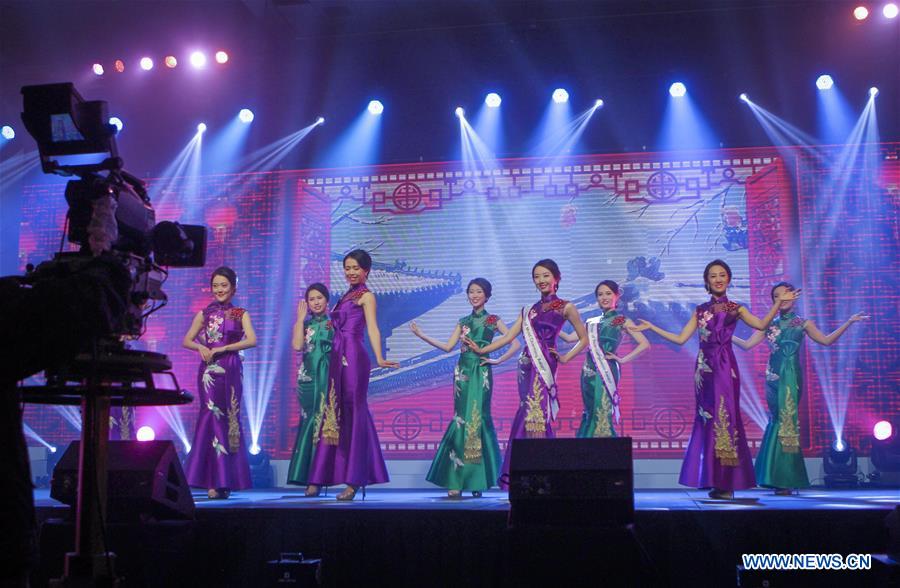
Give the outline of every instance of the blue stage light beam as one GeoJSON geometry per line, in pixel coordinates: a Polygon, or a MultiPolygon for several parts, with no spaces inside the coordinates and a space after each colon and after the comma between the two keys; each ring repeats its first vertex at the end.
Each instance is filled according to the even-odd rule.
{"type": "Polygon", "coordinates": [[[551,165],[577,151],[577,145],[586,128],[594,114],[603,104],[602,100],[597,100],[592,107],[580,113],[577,117],[562,124],[563,119],[558,112],[561,108],[567,108],[568,104],[552,104],[546,118],[549,119],[543,132],[544,138],[533,150],[533,155],[544,160],[545,165],[551,165]]]}
{"type": "Polygon", "coordinates": [[[53,453],[57,452],[57,447],[53,445],[48,442],[30,427],[27,423],[23,423],[23,427],[24,433],[27,437],[33,439],[53,453]]]}
{"type": "Polygon", "coordinates": [[[659,136],[657,140],[657,147],[662,150],[668,151],[719,148],[719,141],[691,97],[684,92],[674,93],[670,91],[671,95],[668,100],[659,136]]]}
{"type": "Polygon", "coordinates": [[[503,146],[502,110],[499,106],[499,101],[494,107],[486,100],[479,110],[475,118],[474,131],[487,148],[493,155],[502,152],[503,146]]]}
{"type": "Polygon", "coordinates": [[[318,163],[320,167],[352,167],[372,165],[377,163],[380,150],[381,128],[383,107],[379,101],[372,101],[378,103],[379,107],[373,109],[372,103],[362,112],[318,163]]]}
{"type": "Polygon", "coordinates": [[[224,174],[239,171],[238,163],[244,154],[244,148],[252,126],[248,123],[253,120],[253,113],[248,109],[242,109],[220,132],[216,132],[212,139],[207,138],[207,144],[203,146],[203,168],[206,173],[224,174]]]}
{"type": "MultiPolygon", "coordinates": [[[[875,184],[880,176],[879,155],[864,150],[866,141],[871,138],[877,139],[877,121],[873,121],[875,110],[875,100],[871,95],[838,155],[822,154],[819,159],[828,165],[828,174],[823,181],[828,188],[828,197],[816,201],[818,221],[823,226],[817,239],[817,246],[810,251],[806,264],[807,284],[818,284],[828,280],[848,280],[840,289],[846,293],[842,304],[831,310],[821,297],[811,297],[810,304],[821,327],[827,332],[844,321],[847,313],[865,309],[866,300],[863,293],[849,282],[849,278],[828,273],[827,260],[848,241],[854,240],[848,233],[860,229],[846,222],[847,217],[851,219],[862,194],[875,194],[875,184]]],[[[840,381],[838,374],[855,373],[858,344],[865,329],[851,328],[845,333],[836,349],[826,349],[820,346],[811,346],[810,351],[814,367],[822,384],[822,392],[837,441],[842,444],[849,399],[848,388],[831,384],[840,381]]],[[[841,255],[855,257],[852,265],[864,271],[872,261],[869,254],[850,250],[841,255]]],[[[876,261],[872,271],[880,270],[876,261]]]]}
{"type": "Polygon", "coordinates": [[[838,86],[831,84],[829,91],[817,91],[818,115],[818,134],[824,144],[832,144],[843,143],[847,138],[853,127],[854,121],[854,114],[838,86]]]}
{"type": "Polygon", "coordinates": [[[166,423],[179,440],[185,452],[191,452],[191,444],[184,425],[180,412],[177,407],[167,406],[157,406],[156,409],[166,423]]]}
{"type": "Polygon", "coordinates": [[[686,95],[687,91],[685,84],[681,82],[675,82],[670,85],[669,92],[670,96],[677,98],[683,97],[686,95]]]}

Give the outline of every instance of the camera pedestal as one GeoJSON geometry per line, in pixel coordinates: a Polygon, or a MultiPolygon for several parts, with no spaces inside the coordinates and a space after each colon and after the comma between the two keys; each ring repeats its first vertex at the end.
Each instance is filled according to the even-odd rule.
{"type": "Polygon", "coordinates": [[[171,371],[171,361],[163,354],[114,348],[79,355],[73,363],[57,370],[47,370],[48,383],[44,386],[24,386],[20,388],[24,402],[47,404],[80,404],[82,413],[82,431],[79,458],[79,469],[75,532],[75,551],[66,554],[65,571],[63,578],[51,581],[50,586],[118,586],[119,580],[115,572],[115,554],[108,551],[104,525],[107,506],[107,465],[110,406],[169,405],[189,404],[193,399],[191,395],[178,387],[177,381],[171,371]],[[156,388],[154,374],[171,376],[175,389],[156,388]]]}

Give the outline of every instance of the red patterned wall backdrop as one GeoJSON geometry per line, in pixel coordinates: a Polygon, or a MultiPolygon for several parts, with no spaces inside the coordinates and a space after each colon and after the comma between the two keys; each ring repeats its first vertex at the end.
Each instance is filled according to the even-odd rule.
{"type": "MultiPolygon", "coordinates": [[[[820,183],[806,181],[808,163],[799,152],[771,148],[678,154],[625,154],[585,156],[552,167],[533,160],[503,160],[499,169],[471,172],[456,163],[425,163],[344,170],[313,170],[203,177],[188,191],[189,182],[171,178],[157,203],[158,218],[208,224],[212,232],[206,269],[174,269],[166,286],[171,304],[152,318],[142,345],[170,354],[183,387],[196,387],[197,356],[179,347],[192,315],[209,302],[209,272],[221,263],[233,266],[239,275],[237,303],[249,309],[258,333],[260,346],[245,353],[245,389],[260,405],[245,407],[260,427],[260,444],[277,459],[289,456],[300,414],[296,396],[296,357],[288,345],[298,300],[307,284],[323,280],[337,297],[345,288],[340,260],[348,250],[363,246],[376,260],[368,284],[378,298],[379,322],[388,356],[402,363],[399,371],[374,370],[369,390],[370,402],[386,457],[428,459],[452,416],[452,377],[456,356],[429,347],[409,332],[412,319],[431,335],[444,340],[469,309],[463,290],[471,277],[486,276],[495,288],[487,308],[510,324],[521,307],[537,299],[530,277],[531,264],[543,257],[555,258],[564,272],[559,295],[574,302],[585,319],[598,313],[592,290],[601,279],[616,279],[625,293],[619,307],[632,318],[648,318],[673,331],[682,327],[696,304],[705,300],[701,271],[710,258],[724,258],[735,271],[731,297],[764,313],[771,282],[799,272],[794,268],[824,236],[812,225],[820,183]],[[804,188],[798,198],[792,173],[804,188]]],[[[624,432],[633,437],[637,457],[680,457],[687,442],[693,410],[692,374],[697,342],[678,348],[652,337],[653,350],[623,368],[622,385],[624,432]]],[[[20,265],[48,258],[58,246],[64,211],[63,184],[26,186],[20,246],[20,265]]],[[[878,400],[896,379],[896,350],[867,362],[865,374],[842,382],[851,389],[849,428],[862,429],[856,410],[883,411],[895,406],[878,400]]],[[[765,418],[762,355],[748,356],[743,367],[745,420],[751,443],[758,444],[765,418]]],[[[560,369],[561,412],[557,426],[563,436],[573,436],[581,415],[580,358],[560,369]]],[[[495,368],[494,420],[504,445],[518,400],[513,361],[495,368]]],[[[25,422],[53,443],[62,444],[75,433],[52,408],[28,406],[25,422]]],[[[831,429],[826,408],[817,401],[819,380],[809,378],[807,447],[822,443],[831,429]]],[[[897,315],[871,325],[858,347],[861,355],[895,343],[897,315]]],[[[172,434],[155,409],[139,409],[137,422],[157,425],[160,438],[172,434]]],[[[859,204],[857,221],[889,212],[870,200],[859,204]]],[[[844,246],[860,251],[868,246],[864,232],[851,232],[844,246]]],[[[192,436],[195,407],[178,410],[188,436],[192,436]]],[[[804,288],[821,294],[830,284],[811,284],[804,273],[804,288]]],[[[880,279],[872,275],[859,278],[870,288],[880,279]]],[[[896,185],[893,181],[894,233],[896,239],[896,185]]]]}

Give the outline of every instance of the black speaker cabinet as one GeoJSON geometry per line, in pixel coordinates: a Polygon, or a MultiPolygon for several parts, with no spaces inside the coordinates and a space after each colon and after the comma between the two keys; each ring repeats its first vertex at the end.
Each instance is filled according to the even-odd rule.
{"type": "Polygon", "coordinates": [[[634,507],[632,447],[631,437],[587,439],[513,439],[510,466],[510,526],[585,527],[614,527],[634,523],[634,507]]]}
{"type": "MultiPolygon", "coordinates": [[[[127,521],[150,517],[157,520],[172,519],[193,519],[195,505],[180,462],[171,441],[108,441],[108,498],[107,517],[108,521],[127,521]]],[[[78,486],[78,466],[80,442],[76,441],[70,444],[54,469],[51,482],[51,497],[62,503],[75,506],[78,486]]]]}

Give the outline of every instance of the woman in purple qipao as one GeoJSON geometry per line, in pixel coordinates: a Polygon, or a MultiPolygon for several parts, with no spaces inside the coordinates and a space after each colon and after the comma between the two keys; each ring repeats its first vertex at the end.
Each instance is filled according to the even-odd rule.
{"type": "Polygon", "coordinates": [[[740,379],[736,360],[732,346],[732,335],[739,319],[754,329],[765,330],[772,321],[784,301],[796,299],[800,290],[782,292],[763,319],[759,319],[743,306],[728,300],[726,293],[733,272],[724,261],[718,259],[709,263],[704,270],[704,284],[711,297],[709,301],[699,305],[689,321],[677,335],[664,330],[644,320],[629,328],[633,333],[649,329],[667,340],[680,345],[685,343],[696,330],[699,334],[699,348],[694,377],[696,410],[693,428],[679,478],[680,484],[700,488],[712,488],[708,496],[715,499],[733,499],[734,491],[751,488],[756,485],[753,465],[741,417],[740,406],[740,379]]]}
{"type": "Polygon", "coordinates": [[[476,353],[487,354],[506,345],[521,333],[525,341],[525,347],[518,363],[518,386],[520,403],[514,419],[500,474],[499,487],[508,490],[508,481],[512,440],[519,438],[551,438],[555,436],[552,426],[559,409],[555,377],[558,364],[568,362],[585,348],[588,342],[586,330],[578,312],[573,304],[558,297],[556,293],[561,279],[561,273],[557,264],[551,259],[542,259],[535,264],[532,271],[533,281],[542,299],[529,307],[523,307],[519,317],[506,334],[481,348],[469,337],[464,338],[465,344],[476,353]],[[579,342],[567,353],[560,356],[556,349],[556,341],[566,320],[573,326],[579,342]]]}
{"type": "Polygon", "coordinates": [[[211,285],[214,301],[195,315],[192,324],[183,341],[184,348],[198,351],[201,359],[198,376],[200,410],[192,448],[186,462],[186,478],[191,486],[208,488],[209,499],[227,499],[232,489],[242,489],[251,487],[250,469],[241,425],[242,387],[242,358],[238,352],[256,346],[256,336],[248,313],[242,308],[234,306],[231,301],[236,291],[237,276],[231,268],[221,267],[212,272],[211,285]]]}
{"type": "Polygon", "coordinates": [[[366,251],[358,249],[349,253],[343,260],[344,274],[350,288],[331,311],[331,322],[334,330],[329,368],[329,379],[322,418],[319,427],[317,448],[309,470],[307,496],[316,495],[322,485],[346,484],[346,488],[336,498],[342,501],[353,500],[358,489],[371,484],[388,482],[389,478],[374,423],[367,402],[367,395],[371,363],[363,343],[363,333],[366,332],[379,367],[398,368],[399,363],[385,360],[382,354],[381,337],[376,318],[376,300],[374,294],[365,287],[373,260],[366,251]]]}

